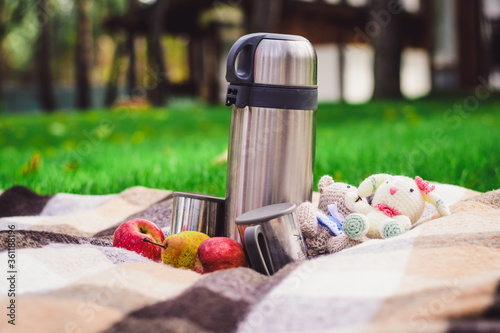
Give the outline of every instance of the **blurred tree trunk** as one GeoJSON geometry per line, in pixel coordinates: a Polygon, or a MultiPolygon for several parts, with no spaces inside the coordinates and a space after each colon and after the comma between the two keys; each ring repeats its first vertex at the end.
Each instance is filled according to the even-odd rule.
{"type": "Polygon", "coordinates": [[[151,20],[150,33],[147,37],[147,50],[148,66],[146,75],[147,79],[146,89],[149,100],[156,106],[163,106],[165,103],[167,95],[168,84],[163,49],[161,43],[161,38],[163,27],[163,20],[168,2],[167,0],[157,1],[154,8],[151,12],[151,20]]]}
{"type": "MultiPolygon", "coordinates": [[[[135,31],[129,30],[127,33],[126,49],[127,49],[129,60],[129,65],[127,69],[127,92],[129,96],[134,96],[134,90],[137,85],[136,62],[135,37],[135,31]]],[[[127,0],[128,6],[128,11],[131,13],[136,12],[140,8],[139,5],[138,0],[127,0]]]]}
{"type": "Polygon", "coordinates": [[[5,105],[4,98],[3,90],[4,92],[3,86],[4,68],[3,70],[4,64],[3,55],[0,48],[0,112],[4,109],[5,105]]]}
{"type": "Polygon", "coordinates": [[[4,57],[1,46],[4,39],[12,29],[19,25],[23,20],[25,16],[27,7],[30,5],[31,0],[17,0],[15,8],[10,7],[10,11],[5,9],[5,0],[0,0],[0,103],[3,99],[3,91],[6,65],[4,59],[4,57]]]}
{"type": "Polygon", "coordinates": [[[127,37],[126,44],[126,48],[128,55],[129,61],[126,78],[127,78],[127,93],[130,97],[134,95],[134,91],[137,86],[136,62],[135,39],[135,32],[129,32],[127,37]]]}
{"type": "Polygon", "coordinates": [[[372,13],[376,13],[372,22],[380,29],[371,32],[374,34],[373,43],[375,56],[374,63],[374,88],[373,99],[394,98],[402,98],[400,86],[400,73],[402,46],[401,21],[401,14],[392,14],[387,10],[394,4],[394,0],[373,0],[372,5],[372,13]]]}
{"type": "Polygon", "coordinates": [[[4,78],[3,68],[4,64],[2,48],[1,46],[4,38],[6,34],[6,28],[5,23],[7,23],[3,21],[4,1],[5,0],[0,0],[0,111],[2,110],[3,94],[3,76],[4,78]]]}
{"type": "Polygon", "coordinates": [[[279,20],[281,17],[282,6],[283,0],[253,0],[251,4],[251,9],[250,20],[248,20],[248,26],[247,28],[249,32],[273,32],[279,25],[279,20]]]}
{"type": "Polygon", "coordinates": [[[90,8],[91,2],[88,0],[76,0],[77,20],[77,32],[76,55],[76,106],[78,109],[85,110],[91,107],[91,93],[90,72],[92,60],[92,31],[90,13],[90,8]]]}
{"type": "Polygon", "coordinates": [[[120,67],[120,58],[122,51],[122,43],[119,41],[117,41],[116,44],[112,62],[111,67],[110,75],[107,82],[106,89],[105,98],[104,102],[105,106],[111,106],[117,98],[118,94],[118,82],[120,67]]]}
{"type": "Polygon", "coordinates": [[[54,92],[53,79],[51,69],[51,60],[52,54],[51,50],[52,44],[52,35],[50,27],[50,12],[48,5],[49,0],[36,0],[38,15],[37,15],[40,33],[37,43],[36,62],[37,60],[37,70],[39,85],[39,91],[40,105],[43,110],[49,112],[55,110],[57,107],[54,92]]]}
{"type": "Polygon", "coordinates": [[[6,29],[4,19],[3,21],[4,4],[4,0],[0,0],[0,40],[4,40],[2,39],[4,38],[6,29]]]}
{"type": "Polygon", "coordinates": [[[219,83],[219,57],[222,46],[220,35],[220,24],[216,22],[211,22],[207,28],[207,30],[204,34],[203,39],[203,60],[204,66],[201,93],[201,97],[212,104],[216,104],[220,102],[219,92],[220,94],[219,83]]]}
{"type": "Polygon", "coordinates": [[[202,84],[204,71],[203,70],[203,62],[204,58],[203,49],[203,40],[202,36],[195,35],[190,37],[188,48],[189,74],[189,84],[197,95],[202,95],[202,84]]]}

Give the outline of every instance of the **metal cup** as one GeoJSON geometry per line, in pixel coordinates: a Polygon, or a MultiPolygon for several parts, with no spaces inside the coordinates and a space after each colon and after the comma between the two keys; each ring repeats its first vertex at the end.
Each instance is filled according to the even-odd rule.
{"type": "Polygon", "coordinates": [[[241,215],[235,220],[249,260],[253,268],[260,273],[268,275],[272,275],[289,263],[296,261],[307,259],[307,247],[302,235],[298,221],[295,213],[296,205],[291,203],[282,203],[267,206],[255,209],[241,215]]]}
{"type": "Polygon", "coordinates": [[[173,208],[170,233],[171,235],[179,233],[182,231],[197,231],[205,233],[210,237],[222,236],[222,232],[225,218],[225,200],[222,198],[199,194],[176,192],[173,195],[173,208]]]}

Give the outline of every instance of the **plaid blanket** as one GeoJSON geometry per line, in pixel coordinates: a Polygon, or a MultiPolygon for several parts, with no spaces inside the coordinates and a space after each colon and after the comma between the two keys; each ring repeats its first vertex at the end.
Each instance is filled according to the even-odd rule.
{"type": "Polygon", "coordinates": [[[41,196],[23,187],[14,187],[3,192],[0,197],[0,264],[3,276],[0,281],[1,332],[313,332],[500,332],[500,190],[480,194],[460,187],[438,184],[436,190],[451,207],[451,216],[436,218],[429,209],[417,225],[405,234],[387,240],[369,240],[336,253],[289,265],[270,277],[264,276],[248,268],[231,269],[203,275],[153,262],[132,252],[112,247],[112,236],[116,227],[125,221],[137,217],[153,220],[168,234],[173,194],[169,191],[134,187],[119,194],[92,196],[60,193],[52,196],[41,196]]]}

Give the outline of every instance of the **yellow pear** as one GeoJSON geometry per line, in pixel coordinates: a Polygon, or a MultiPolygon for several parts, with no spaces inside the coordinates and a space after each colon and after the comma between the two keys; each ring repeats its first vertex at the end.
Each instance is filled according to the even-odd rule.
{"type": "Polygon", "coordinates": [[[184,231],[170,236],[164,239],[163,245],[155,244],[163,248],[161,252],[161,257],[164,264],[167,264],[177,268],[185,268],[193,270],[199,246],[203,241],[209,238],[209,236],[203,233],[196,231],[184,231]]]}

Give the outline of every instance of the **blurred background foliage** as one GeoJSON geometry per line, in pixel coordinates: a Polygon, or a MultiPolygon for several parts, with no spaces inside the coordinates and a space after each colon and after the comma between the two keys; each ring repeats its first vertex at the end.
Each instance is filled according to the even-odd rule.
{"type": "Polygon", "coordinates": [[[318,84],[321,103],[317,115],[315,182],[325,173],[355,185],[370,174],[380,172],[411,175],[485,191],[500,187],[500,164],[499,137],[500,109],[498,90],[500,86],[500,0],[169,0],[0,0],[0,190],[20,183],[42,193],[66,192],[95,194],[114,193],[135,185],[205,193],[224,196],[226,168],[225,160],[230,118],[229,110],[222,105],[227,84],[224,79],[226,54],[236,39],[246,33],[266,31],[303,35],[312,42],[318,53],[318,84]]]}
{"type": "Polygon", "coordinates": [[[236,39],[246,33],[262,31],[297,34],[307,37],[317,49],[319,69],[318,82],[321,101],[367,102],[371,99],[434,96],[471,93],[480,84],[486,84],[498,90],[500,86],[500,0],[323,0],[160,0],[20,0],[16,1],[0,0],[0,111],[22,111],[68,109],[87,109],[112,106],[119,99],[141,98],[156,106],[164,106],[171,97],[186,96],[216,104],[223,101],[225,92],[224,68],[227,52],[236,39]]]}

